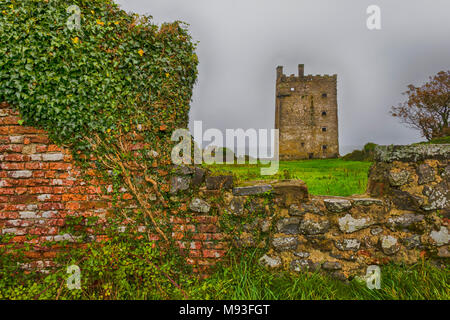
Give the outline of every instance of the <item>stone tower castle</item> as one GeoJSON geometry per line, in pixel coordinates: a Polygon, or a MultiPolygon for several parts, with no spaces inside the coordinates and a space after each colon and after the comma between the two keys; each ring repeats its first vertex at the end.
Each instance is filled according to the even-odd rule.
{"type": "Polygon", "coordinates": [[[337,75],[304,75],[304,64],[299,64],[298,69],[298,76],[293,75],[287,76],[283,74],[283,67],[277,67],[276,94],[275,129],[279,129],[279,152],[280,160],[308,159],[319,158],[334,158],[339,156],[338,131],[337,88],[337,75]]]}

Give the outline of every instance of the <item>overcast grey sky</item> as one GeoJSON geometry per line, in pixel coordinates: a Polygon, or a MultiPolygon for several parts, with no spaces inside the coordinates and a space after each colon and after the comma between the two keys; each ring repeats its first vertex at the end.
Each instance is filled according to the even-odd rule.
{"type": "Polygon", "coordinates": [[[203,128],[217,128],[223,130],[227,128],[274,128],[276,65],[283,65],[285,74],[297,73],[297,64],[305,63],[305,74],[338,74],[339,137],[342,154],[349,150],[349,146],[360,146],[370,141],[380,144],[405,144],[423,140],[417,133],[403,126],[388,114],[389,108],[405,99],[401,94],[409,83],[420,85],[437,72],[450,69],[450,0],[215,0],[116,0],[124,10],[152,15],[155,23],[181,20],[189,23],[192,36],[199,44],[197,52],[200,60],[198,82],[195,88],[190,115],[190,128],[195,120],[203,120],[203,128]],[[366,8],[373,3],[381,8],[382,30],[369,31],[366,26],[366,8]]]}

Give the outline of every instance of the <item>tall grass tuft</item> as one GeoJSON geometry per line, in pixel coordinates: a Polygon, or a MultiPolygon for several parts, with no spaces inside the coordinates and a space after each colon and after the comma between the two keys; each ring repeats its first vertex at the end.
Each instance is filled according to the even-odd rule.
{"type": "Polygon", "coordinates": [[[191,288],[190,297],[194,299],[221,299],[238,300],[242,299],[257,300],[343,300],[402,300],[439,299],[446,300],[450,298],[450,288],[448,280],[449,268],[442,269],[425,262],[411,266],[390,264],[381,267],[382,273],[381,289],[369,290],[365,283],[355,279],[345,282],[317,273],[295,273],[283,271],[272,272],[259,265],[257,259],[261,255],[256,251],[245,253],[245,257],[237,257],[226,267],[222,266],[219,270],[201,284],[191,288]]]}

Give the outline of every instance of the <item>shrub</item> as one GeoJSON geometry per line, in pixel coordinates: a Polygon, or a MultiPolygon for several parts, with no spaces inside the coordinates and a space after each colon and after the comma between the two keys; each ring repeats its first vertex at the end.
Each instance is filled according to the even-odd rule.
{"type": "Polygon", "coordinates": [[[374,161],[374,151],[377,144],[373,143],[367,143],[363,148],[362,150],[354,150],[353,152],[349,153],[342,157],[343,160],[348,161],[367,161],[371,162],[374,161]]]}
{"type": "Polygon", "coordinates": [[[130,15],[121,10],[110,0],[75,0],[70,2],[81,9],[81,29],[70,30],[66,25],[72,13],[67,13],[67,1],[58,0],[46,1],[19,1],[7,0],[0,3],[0,32],[2,36],[0,43],[0,100],[6,101],[19,109],[25,124],[47,129],[54,140],[79,149],[90,148],[84,137],[95,133],[105,138],[119,131],[128,132],[139,123],[147,129],[148,137],[154,140],[170,137],[170,129],[187,126],[189,106],[193,86],[196,80],[197,58],[194,51],[195,47],[187,31],[181,22],[165,24],[160,28],[150,22],[151,17],[130,15]],[[160,126],[166,126],[166,130],[160,130],[160,126]]]}

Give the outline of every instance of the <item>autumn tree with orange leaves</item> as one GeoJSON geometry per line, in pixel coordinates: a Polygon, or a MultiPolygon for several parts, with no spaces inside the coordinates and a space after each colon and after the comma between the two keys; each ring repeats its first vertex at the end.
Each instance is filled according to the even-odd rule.
{"type": "Polygon", "coordinates": [[[450,135],[449,125],[450,101],[450,71],[441,71],[434,76],[430,77],[430,81],[419,87],[412,85],[407,86],[409,90],[403,93],[408,97],[407,101],[392,107],[390,112],[392,116],[399,118],[401,122],[412,128],[420,131],[423,137],[430,141],[431,139],[450,135]]]}

